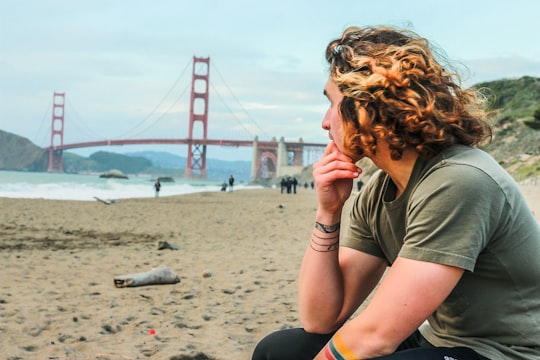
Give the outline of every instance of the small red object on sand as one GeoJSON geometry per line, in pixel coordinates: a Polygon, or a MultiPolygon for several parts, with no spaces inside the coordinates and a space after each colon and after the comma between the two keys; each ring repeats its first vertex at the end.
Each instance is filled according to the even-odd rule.
{"type": "Polygon", "coordinates": [[[156,331],[152,329],[150,330],[149,331],[149,335],[155,335],[156,331]]]}

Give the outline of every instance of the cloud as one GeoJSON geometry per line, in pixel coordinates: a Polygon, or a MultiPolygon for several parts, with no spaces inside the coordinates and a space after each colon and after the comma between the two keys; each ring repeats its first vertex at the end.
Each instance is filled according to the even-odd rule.
{"type": "Polygon", "coordinates": [[[533,60],[518,56],[509,56],[507,57],[499,57],[475,59],[466,61],[472,76],[467,82],[474,82],[474,83],[497,80],[504,78],[519,78],[523,76],[529,76],[540,77],[540,60],[533,60]]]}

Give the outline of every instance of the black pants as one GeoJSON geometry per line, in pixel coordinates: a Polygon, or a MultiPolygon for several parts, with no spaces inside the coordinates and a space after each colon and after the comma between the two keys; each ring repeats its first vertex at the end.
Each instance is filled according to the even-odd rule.
{"type": "MultiPolygon", "coordinates": [[[[277,331],[268,335],[259,342],[254,351],[251,360],[312,360],[321,350],[334,334],[318,334],[308,333],[300,328],[295,328],[277,331]]],[[[379,360],[489,360],[469,348],[461,347],[445,348],[447,347],[435,347],[426,341],[417,330],[416,332],[404,341],[393,354],[375,358],[379,360]]]]}

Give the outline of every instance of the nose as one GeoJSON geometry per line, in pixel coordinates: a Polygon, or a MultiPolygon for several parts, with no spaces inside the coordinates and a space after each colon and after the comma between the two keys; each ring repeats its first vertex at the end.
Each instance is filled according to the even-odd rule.
{"type": "Polygon", "coordinates": [[[330,123],[328,111],[323,118],[322,123],[321,125],[324,130],[330,130],[330,123]]]}

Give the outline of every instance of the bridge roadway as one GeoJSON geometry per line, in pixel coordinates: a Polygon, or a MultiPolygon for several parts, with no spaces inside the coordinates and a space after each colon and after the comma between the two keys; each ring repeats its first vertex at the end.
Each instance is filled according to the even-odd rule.
{"type": "MultiPolygon", "coordinates": [[[[234,147],[247,146],[253,146],[254,140],[226,140],[204,139],[196,139],[184,138],[182,139],[135,139],[113,140],[105,140],[86,142],[58,145],[46,148],[45,150],[63,150],[87,147],[110,146],[132,145],[139,144],[182,144],[187,145],[191,144],[204,145],[210,145],[234,147]]],[[[295,142],[286,142],[286,145],[292,147],[325,147],[326,144],[317,143],[295,142]]],[[[278,144],[278,140],[270,141],[261,141],[257,140],[258,148],[277,148],[278,144]]]]}

